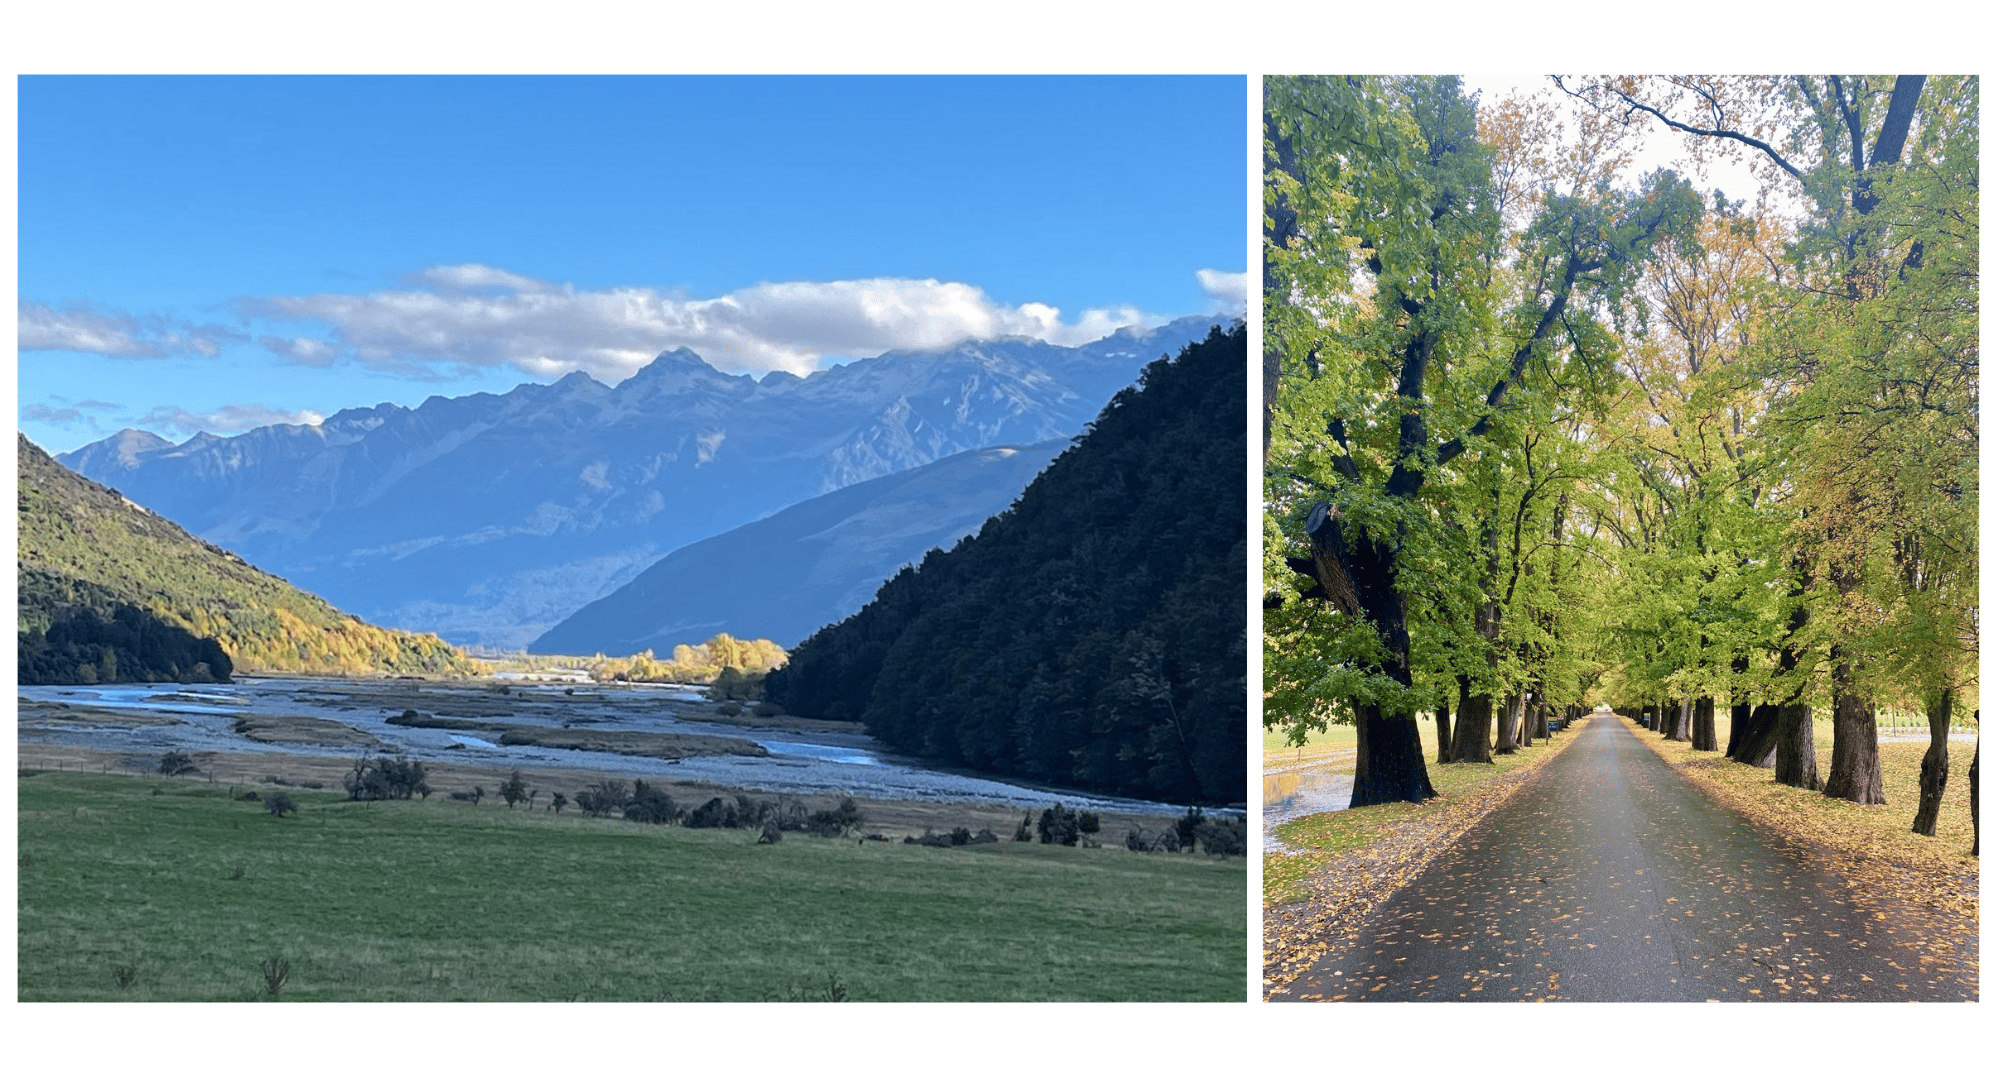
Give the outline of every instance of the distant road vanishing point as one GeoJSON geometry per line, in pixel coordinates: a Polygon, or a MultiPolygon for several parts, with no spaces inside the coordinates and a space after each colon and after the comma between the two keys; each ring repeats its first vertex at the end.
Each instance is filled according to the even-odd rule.
{"type": "Polygon", "coordinates": [[[1701,793],[1676,775],[1617,718],[1601,713],[1576,730],[1581,739],[1536,774],[1522,791],[1478,824],[1369,918],[1352,944],[1334,947],[1294,982],[1271,993],[1271,1001],[1976,1001],[1976,952],[1954,964],[1925,953],[1917,933],[1866,906],[1869,897],[1701,793]]]}

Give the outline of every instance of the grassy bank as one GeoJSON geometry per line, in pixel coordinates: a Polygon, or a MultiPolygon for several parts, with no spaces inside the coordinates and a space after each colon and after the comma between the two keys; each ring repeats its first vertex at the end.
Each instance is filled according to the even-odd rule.
{"type": "MultiPolygon", "coordinates": [[[[1888,873],[1884,885],[1903,890],[1920,887],[1938,906],[1954,908],[1976,922],[1977,858],[1970,854],[1973,840],[1969,772],[1974,745],[1960,742],[1950,744],[1948,779],[1934,838],[1912,833],[1922,760],[1929,738],[1877,742],[1886,805],[1864,806],[1775,782],[1772,771],[1731,762],[1717,752],[1695,752],[1689,743],[1670,741],[1629,721],[1628,726],[1670,765],[1722,802],[1793,841],[1837,858],[1844,873],[1878,869],[1888,873]]],[[[1833,732],[1830,720],[1814,722],[1815,757],[1822,781],[1831,769],[1833,732]]],[[[1728,743],[1730,720],[1726,713],[1716,714],[1718,744],[1728,743]]]]}
{"type": "Polygon", "coordinates": [[[280,1000],[774,1000],[840,997],[856,1000],[1240,1000],[1244,962],[1243,860],[1009,843],[946,849],[788,835],[778,845],[754,846],[750,832],[677,829],[441,800],[351,804],[335,794],[290,789],[300,813],[280,819],[210,783],[71,772],[24,773],[19,782],[18,997],[22,1000],[242,1000],[268,996],[263,963],[281,956],[288,966],[280,1000]]]}

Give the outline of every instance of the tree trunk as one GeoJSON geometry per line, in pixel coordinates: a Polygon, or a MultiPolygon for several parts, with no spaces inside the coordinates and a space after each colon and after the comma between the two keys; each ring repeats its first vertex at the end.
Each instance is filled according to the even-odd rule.
{"type": "Polygon", "coordinates": [[[1695,703],[1692,734],[1692,746],[1696,751],[1717,751],[1717,741],[1715,725],[1715,702],[1712,696],[1702,696],[1695,703]]]}
{"type": "MultiPolygon", "coordinates": [[[[1384,674],[1407,688],[1412,682],[1409,667],[1409,637],[1403,597],[1395,588],[1394,549],[1359,527],[1350,548],[1340,516],[1327,501],[1315,503],[1308,514],[1307,531],[1312,557],[1311,572],[1330,602],[1345,615],[1366,617],[1387,652],[1379,667],[1384,674]]],[[[1377,704],[1356,704],[1357,754],[1355,783],[1350,807],[1402,800],[1419,802],[1436,795],[1427,773],[1415,714],[1385,715],[1377,704]]]]}
{"type": "Polygon", "coordinates": [[[1833,751],[1830,769],[1824,788],[1825,795],[1865,805],[1887,803],[1882,784],[1873,705],[1858,693],[1852,664],[1842,645],[1834,645],[1830,656],[1833,661],[1833,751]]]}
{"type": "Polygon", "coordinates": [[[1449,700],[1439,703],[1436,711],[1438,763],[1443,764],[1452,762],[1451,709],[1449,700]]]}
{"type": "Polygon", "coordinates": [[[1927,700],[1927,715],[1931,740],[1921,763],[1918,810],[1912,826],[1913,832],[1928,837],[1936,837],[1936,824],[1948,780],[1948,749],[1949,721],[1953,703],[1953,690],[1947,686],[1935,699],[1927,700]]]}
{"type": "Polygon", "coordinates": [[[1781,707],[1774,704],[1758,704],[1753,706],[1746,701],[1732,706],[1732,726],[1727,757],[1737,762],[1765,769],[1773,768],[1775,762],[1777,745],[1780,735],[1779,722],[1781,707]]]}
{"type": "Polygon", "coordinates": [[[1461,678],[1461,694],[1454,737],[1453,758],[1456,762],[1491,764],[1493,760],[1492,729],[1493,710],[1491,696],[1484,694],[1472,695],[1469,690],[1470,678],[1461,678]]]}
{"type": "Polygon", "coordinates": [[[1356,703],[1355,708],[1357,720],[1357,762],[1350,808],[1399,801],[1421,802],[1437,795],[1427,776],[1416,717],[1409,715],[1385,715],[1377,705],[1356,703]]]}
{"type": "MultiPolygon", "coordinates": [[[[1975,745],[1975,753],[1969,773],[1970,808],[1974,831],[1974,840],[1971,854],[1977,857],[1979,849],[1979,832],[1978,761],[1979,755],[1977,739],[1975,745]]],[[[1975,725],[1977,720],[1977,712],[1975,712],[1975,725]]]]}
{"type": "Polygon", "coordinates": [[[1816,748],[1811,709],[1805,702],[1795,701],[1777,707],[1774,725],[1778,732],[1774,748],[1774,779],[1777,783],[1810,790],[1820,789],[1822,783],[1817,769],[1816,748]]]}
{"type": "Polygon", "coordinates": [[[1499,729],[1495,740],[1494,753],[1498,755],[1511,754],[1520,748],[1517,729],[1520,697],[1511,695],[1506,697],[1499,721],[1499,729]]]}

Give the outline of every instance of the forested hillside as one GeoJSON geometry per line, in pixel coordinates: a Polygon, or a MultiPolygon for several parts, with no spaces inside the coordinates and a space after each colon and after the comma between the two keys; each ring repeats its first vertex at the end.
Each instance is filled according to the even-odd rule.
{"type": "Polygon", "coordinates": [[[65,469],[22,436],[18,441],[18,663],[21,683],[95,683],[101,681],[223,681],[234,671],[342,673],[471,673],[478,665],[435,637],[373,627],[205,542],[117,494],[65,469]]]}
{"type": "Polygon", "coordinates": [[[1080,439],[1029,486],[1014,506],[948,552],[936,551],[888,581],[868,607],[808,638],[766,682],[766,694],[799,715],[858,719],[894,748],[952,765],[1124,795],[1216,803],[1244,802],[1245,520],[1243,508],[1245,330],[1239,325],[1148,366],[1138,384],[1119,393],[1080,439]]]}

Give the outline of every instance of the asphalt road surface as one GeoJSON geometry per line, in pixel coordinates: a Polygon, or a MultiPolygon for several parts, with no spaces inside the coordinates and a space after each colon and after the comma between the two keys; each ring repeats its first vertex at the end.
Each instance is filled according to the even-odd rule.
{"type": "Polygon", "coordinates": [[[1976,989],[1952,977],[1927,975],[1917,954],[1850,898],[1848,886],[1702,794],[1675,773],[1617,718],[1602,714],[1569,731],[1579,739],[1374,913],[1355,943],[1328,953],[1274,1001],[1943,1001],[1976,999],[1976,989]]]}

